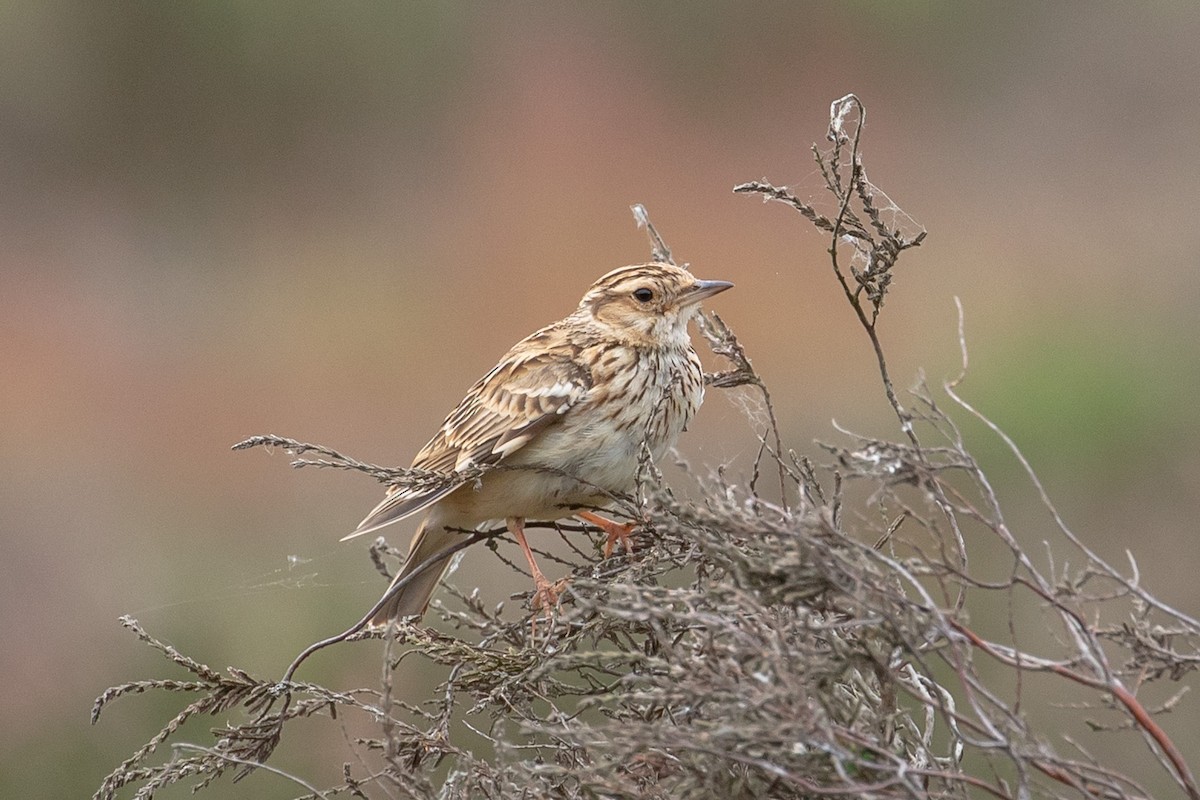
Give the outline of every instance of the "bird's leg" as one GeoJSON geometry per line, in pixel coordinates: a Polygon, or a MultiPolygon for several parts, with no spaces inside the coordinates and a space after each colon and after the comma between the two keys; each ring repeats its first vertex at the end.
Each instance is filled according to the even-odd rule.
{"type": "Polygon", "coordinates": [[[607,534],[607,539],[604,550],[604,557],[608,558],[612,554],[615,544],[619,541],[622,545],[626,553],[633,553],[633,545],[630,533],[637,527],[637,523],[620,523],[588,511],[581,511],[576,515],[599,528],[607,534]]]}
{"type": "Polygon", "coordinates": [[[513,533],[528,562],[535,586],[535,593],[530,605],[535,611],[545,607],[547,615],[558,600],[559,587],[548,580],[538,566],[524,533],[524,519],[519,517],[511,517],[506,520],[509,531],[513,533]]]}

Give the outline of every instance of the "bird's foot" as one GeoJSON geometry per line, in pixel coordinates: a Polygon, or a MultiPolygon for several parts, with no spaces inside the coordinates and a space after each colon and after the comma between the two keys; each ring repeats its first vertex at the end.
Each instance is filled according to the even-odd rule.
{"type": "Polygon", "coordinates": [[[604,558],[610,558],[617,542],[620,542],[626,554],[632,554],[633,550],[632,531],[638,527],[638,523],[631,522],[627,523],[621,523],[590,512],[580,512],[578,516],[599,528],[608,535],[604,549],[604,558]]]}
{"type": "Polygon", "coordinates": [[[559,597],[569,583],[569,579],[564,578],[552,583],[542,575],[538,574],[535,578],[535,590],[530,604],[533,611],[544,611],[548,617],[558,602],[559,597]]]}
{"type": "Polygon", "coordinates": [[[539,612],[548,620],[552,619],[554,610],[557,606],[560,595],[568,585],[570,579],[564,578],[552,583],[539,572],[534,576],[535,582],[535,590],[530,602],[530,606],[534,613],[531,622],[531,636],[536,637],[539,612]]]}

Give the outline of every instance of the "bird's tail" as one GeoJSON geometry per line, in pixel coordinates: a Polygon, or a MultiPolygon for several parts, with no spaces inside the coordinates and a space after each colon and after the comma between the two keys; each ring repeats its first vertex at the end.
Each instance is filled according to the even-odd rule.
{"type": "Polygon", "coordinates": [[[463,534],[449,531],[430,514],[423,520],[414,537],[405,563],[393,580],[392,586],[423,567],[418,575],[392,596],[372,617],[369,624],[374,627],[385,627],[391,621],[414,616],[419,617],[423,615],[437,586],[449,563],[451,555],[439,557],[439,553],[453,545],[463,534]]]}

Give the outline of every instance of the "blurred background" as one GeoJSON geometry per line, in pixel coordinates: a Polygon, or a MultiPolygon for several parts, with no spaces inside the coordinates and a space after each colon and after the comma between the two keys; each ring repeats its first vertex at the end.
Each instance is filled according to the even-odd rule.
{"type": "MultiPolygon", "coordinates": [[[[898,387],[925,373],[935,387],[958,371],[955,296],[964,304],[972,370],[962,392],[1020,442],[1073,528],[1110,559],[1136,554],[1144,583],[1187,612],[1200,609],[1196,525],[1200,480],[1197,197],[1200,184],[1200,8],[1193,4],[728,3],[567,5],[206,3],[48,3],[0,5],[0,637],[0,796],[83,797],[186,702],[184,697],[129,697],[88,726],[91,700],[108,686],[132,679],[186,676],[119,627],[122,613],[206,664],[278,675],[299,649],[352,623],[384,587],[359,542],[337,544],[380,496],[380,487],[359,474],[290,470],[285,454],[229,452],[234,441],[267,431],[326,444],[367,461],[406,466],[448,410],[513,341],[568,312],[596,276],[649,255],[628,207],[642,201],[681,261],[738,287],[711,303],[737,332],[772,389],[788,444],[817,457],[814,439],[841,440],[830,424],[896,437],[870,351],[829,271],[824,240],[791,210],[730,193],[735,183],[764,177],[817,199],[821,188],[807,148],[824,137],[830,101],[853,90],[869,109],[864,145],[869,176],[930,233],[924,246],[904,256],[880,326],[898,387]]],[[[695,464],[746,474],[756,443],[737,400],[714,392],[680,448],[695,464]]],[[[1015,525],[1032,547],[1049,533],[1032,491],[994,437],[959,413],[973,450],[990,468],[1015,525]]],[[[283,746],[274,763],[322,786],[337,782],[349,735],[326,721],[283,746]]],[[[379,646],[366,642],[319,653],[299,677],[341,688],[378,685],[379,646]]],[[[456,580],[499,598],[526,587],[484,551],[467,557],[456,580]]],[[[1189,696],[1166,724],[1194,764],[1200,757],[1198,700],[1189,696]]],[[[1149,760],[1135,733],[1100,738],[1094,750],[1116,768],[1149,760]]],[[[213,797],[294,797],[301,789],[263,772],[213,797]]],[[[407,694],[422,699],[439,674],[411,666],[407,694]]],[[[1165,789],[1160,772],[1145,770],[1148,787],[1165,789]]],[[[403,547],[413,526],[400,526],[390,538],[403,547]]]]}

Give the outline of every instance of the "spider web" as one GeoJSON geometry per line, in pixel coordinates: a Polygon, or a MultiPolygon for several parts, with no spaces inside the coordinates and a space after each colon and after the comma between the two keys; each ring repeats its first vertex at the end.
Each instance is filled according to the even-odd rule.
{"type": "MultiPolygon", "coordinates": [[[[863,163],[863,153],[859,146],[866,124],[864,107],[855,95],[849,94],[832,102],[824,147],[814,144],[810,149],[815,165],[807,174],[783,187],[825,219],[831,221],[857,219],[868,233],[875,233],[873,240],[866,240],[849,229],[839,235],[838,244],[850,250],[848,264],[852,271],[869,274],[876,268],[874,248],[884,233],[874,228],[881,225],[890,235],[905,241],[913,241],[924,234],[925,228],[867,177],[863,163]],[[851,179],[855,174],[855,163],[863,192],[856,191],[851,179]]],[[[818,231],[822,236],[827,232],[818,224],[818,231]]],[[[763,202],[776,199],[764,194],[763,202]]],[[[855,225],[842,225],[852,230],[855,225]]]]}
{"type": "Polygon", "coordinates": [[[317,589],[334,589],[382,583],[374,573],[364,576],[359,571],[360,579],[330,579],[328,575],[339,575],[345,571],[344,564],[360,562],[361,554],[356,553],[350,558],[346,550],[331,546],[327,551],[311,556],[292,554],[284,556],[282,565],[199,591],[190,596],[138,608],[127,612],[136,616],[176,609],[184,609],[203,605],[235,603],[249,599],[279,595],[289,592],[317,589]]]}

